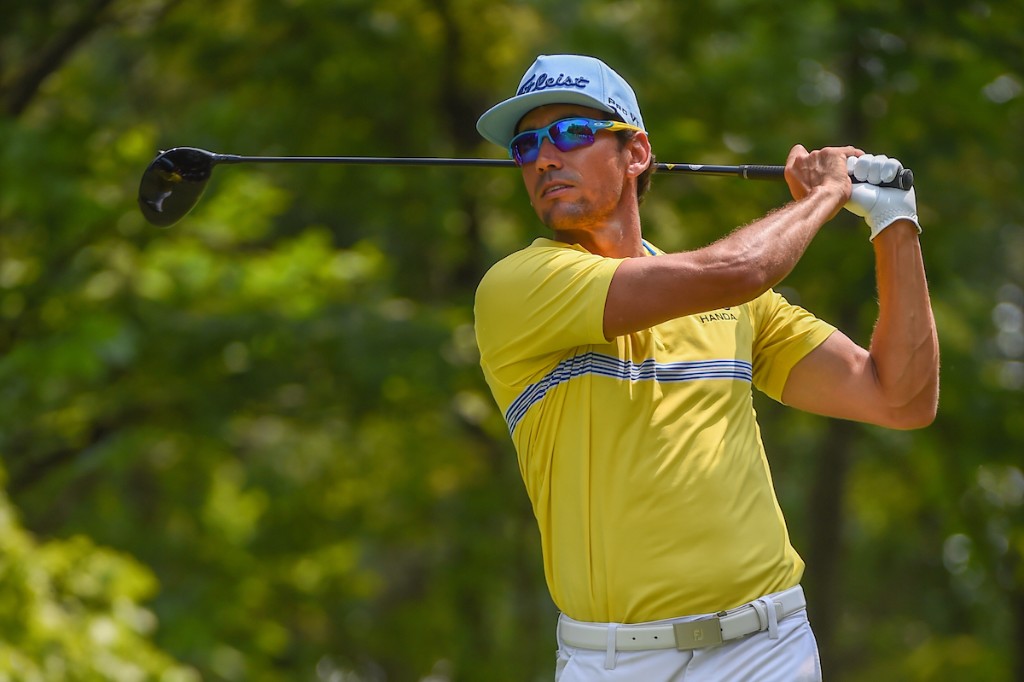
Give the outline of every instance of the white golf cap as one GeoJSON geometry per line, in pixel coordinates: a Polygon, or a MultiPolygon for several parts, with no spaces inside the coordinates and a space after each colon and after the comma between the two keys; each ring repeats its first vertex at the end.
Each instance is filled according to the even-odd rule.
{"type": "Polygon", "coordinates": [[[477,122],[477,129],[484,138],[506,149],[514,135],[517,124],[530,110],[549,104],[578,104],[615,114],[625,122],[645,130],[635,92],[621,76],[596,57],[577,55],[540,55],[523,77],[515,96],[496,105],[483,114],[477,122]]]}

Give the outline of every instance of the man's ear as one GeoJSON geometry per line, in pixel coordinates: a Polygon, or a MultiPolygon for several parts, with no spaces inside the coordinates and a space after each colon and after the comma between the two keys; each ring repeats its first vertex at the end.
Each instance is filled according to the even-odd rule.
{"type": "Polygon", "coordinates": [[[633,177],[639,177],[648,167],[652,161],[652,151],[648,136],[645,132],[636,132],[632,138],[626,146],[626,150],[629,154],[629,163],[627,169],[627,173],[633,177]]]}

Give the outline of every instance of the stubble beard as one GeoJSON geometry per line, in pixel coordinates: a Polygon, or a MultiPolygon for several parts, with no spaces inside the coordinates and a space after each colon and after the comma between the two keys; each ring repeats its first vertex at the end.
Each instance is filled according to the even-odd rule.
{"type": "MultiPolygon", "coordinates": [[[[625,187],[620,185],[617,189],[607,188],[605,192],[593,193],[581,193],[571,198],[567,197],[551,202],[544,202],[540,208],[535,205],[535,210],[542,223],[555,233],[575,233],[592,232],[608,222],[615,220],[615,215],[621,203],[625,187]]],[[[563,178],[579,182],[578,176],[566,174],[563,178]]],[[[553,175],[548,175],[544,180],[556,179],[553,175]]]]}
{"type": "Polygon", "coordinates": [[[594,222],[594,212],[590,202],[584,199],[578,199],[571,202],[559,202],[549,206],[540,215],[541,221],[551,230],[555,232],[568,231],[581,228],[594,222]]]}

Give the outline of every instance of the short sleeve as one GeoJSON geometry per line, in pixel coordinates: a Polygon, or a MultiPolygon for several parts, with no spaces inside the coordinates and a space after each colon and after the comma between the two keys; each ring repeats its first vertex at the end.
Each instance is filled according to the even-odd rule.
{"type": "Polygon", "coordinates": [[[751,310],[755,316],[755,333],[753,347],[753,377],[755,386],[767,395],[780,402],[786,382],[793,367],[809,353],[820,345],[835,331],[835,327],[819,319],[801,307],[790,304],[784,297],[770,290],[752,302],[751,310]]]}
{"type": "Polygon", "coordinates": [[[532,369],[519,363],[585,345],[604,343],[604,308],[612,277],[621,260],[594,255],[581,248],[540,238],[529,247],[509,256],[493,266],[481,281],[476,293],[474,309],[476,335],[484,367],[507,385],[528,381],[532,369]]]}

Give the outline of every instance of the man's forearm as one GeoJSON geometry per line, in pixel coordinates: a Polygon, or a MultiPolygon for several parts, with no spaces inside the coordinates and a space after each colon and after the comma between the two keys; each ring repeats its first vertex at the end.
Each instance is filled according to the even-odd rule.
{"type": "Polygon", "coordinates": [[[740,304],[750,301],[783,279],[795,266],[820,228],[841,209],[845,194],[832,187],[818,187],[812,194],[791,203],[701,249],[652,259],[640,258],[627,259],[617,270],[609,291],[605,312],[605,332],[609,338],[652,326],[677,317],[740,304]]]}
{"type": "Polygon", "coordinates": [[[879,300],[879,317],[872,337],[870,352],[881,391],[888,405],[904,412],[912,422],[929,423],[934,417],[937,405],[939,354],[937,334],[931,306],[921,249],[916,226],[906,221],[901,221],[887,228],[874,239],[879,300]]]}
{"type": "Polygon", "coordinates": [[[778,283],[792,271],[821,227],[835,216],[842,207],[846,195],[830,187],[816,187],[808,196],[791,203],[736,231],[728,237],[696,253],[709,253],[709,260],[720,258],[723,253],[732,253],[746,264],[746,269],[755,274],[756,291],[747,292],[743,302],[752,298],[778,283]]]}

